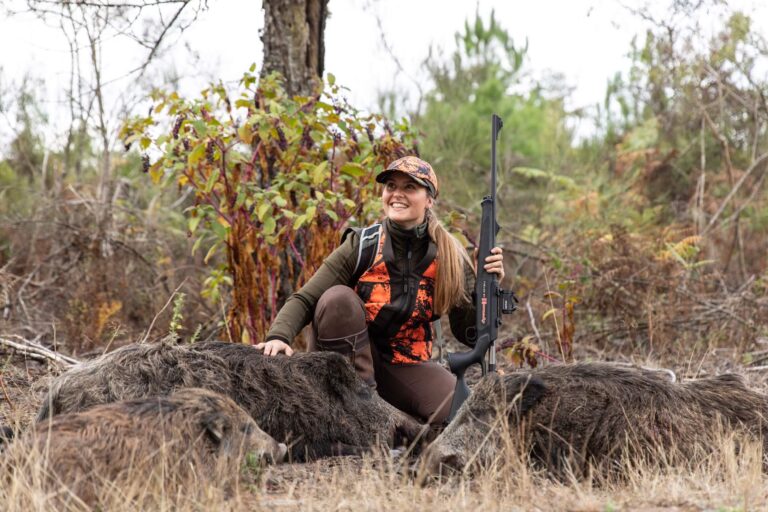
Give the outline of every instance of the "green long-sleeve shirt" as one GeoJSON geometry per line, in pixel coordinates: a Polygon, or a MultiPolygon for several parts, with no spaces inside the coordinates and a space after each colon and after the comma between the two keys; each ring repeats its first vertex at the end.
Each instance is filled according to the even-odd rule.
{"type": "MultiPolygon", "coordinates": [[[[346,239],[327,259],[304,286],[290,296],[281,309],[267,334],[266,339],[279,339],[289,344],[304,326],[312,320],[316,304],[323,293],[334,285],[350,286],[357,259],[359,244],[359,235],[353,232],[346,239]]],[[[425,223],[412,229],[404,229],[387,219],[385,221],[398,267],[405,268],[407,261],[406,245],[410,246],[412,253],[412,261],[420,261],[427,251],[429,240],[425,223]]],[[[472,347],[474,341],[474,333],[475,311],[474,304],[467,302],[453,308],[449,312],[449,319],[452,332],[459,341],[472,347]]],[[[465,265],[465,289],[470,293],[474,290],[475,276],[469,265],[465,265]]]]}

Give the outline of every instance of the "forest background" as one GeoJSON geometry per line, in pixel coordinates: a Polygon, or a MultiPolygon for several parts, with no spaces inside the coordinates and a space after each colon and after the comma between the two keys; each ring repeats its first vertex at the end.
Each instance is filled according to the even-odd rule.
{"type": "MultiPolygon", "coordinates": [[[[768,47],[764,31],[748,11],[720,0],[671,0],[621,5],[642,28],[622,51],[628,58],[605,83],[599,103],[585,105],[575,85],[556,72],[540,74],[532,44],[516,34],[506,17],[479,4],[476,13],[455,27],[455,43],[448,48],[408,47],[408,59],[419,58],[418,73],[411,72],[373,8],[366,15],[399,78],[362,100],[328,69],[322,35],[336,2],[272,0],[264,2],[263,52],[236,82],[209,75],[204,58],[190,61],[200,81],[163,60],[185,32],[218,4],[195,0],[81,1],[31,0],[4,4],[9,21],[20,15],[60,29],[68,65],[54,104],[46,100],[52,77],[32,66],[24,77],[0,67],[0,342],[3,346],[1,413],[22,424],[30,420],[41,397],[35,383],[65,367],[67,362],[34,363],[41,349],[84,359],[130,342],[169,339],[182,343],[217,338],[250,344],[261,339],[286,296],[307,280],[335,246],[344,228],[372,223],[380,212],[373,176],[394,157],[415,152],[434,164],[442,184],[437,214],[468,247],[476,240],[480,200],[489,190],[491,113],[505,119],[499,146],[499,242],[505,247],[506,285],[520,296],[520,311],[506,319],[500,340],[502,369],[575,360],[614,360],[669,367],[682,379],[735,369],[762,390],[768,388],[768,197],[768,47]],[[110,63],[126,57],[127,47],[136,63],[128,74],[111,75],[110,63]],[[293,14],[307,17],[302,29],[286,30],[293,14]],[[290,44],[304,44],[299,60],[290,44]]],[[[417,503],[455,510],[485,504],[494,509],[511,500],[525,508],[558,508],[577,499],[575,508],[609,510],[613,505],[747,508],[768,498],[760,463],[734,462],[732,449],[722,465],[661,475],[640,469],[617,487],[576,483],[563,487],[525,471],[425,490],[378,465],[287,471],[260,490],[265,504],[328,509],[346,501],[385,509],[417,503]]]]}
{"type": "Polygon", "coordinates": [[[740,355],[759,350],[765,342],[766,236],[766,45],[749,16],[719,1],[673,1],[665,7],[625,7],[648,27],[626,50],[630,66],[608,81],[601,104],[573,109],[568,84],[555,73],[533,76],[526,41],[516,39],[493,12],[480,12],[457,29],[453,55],[425,53],[417,96],[393,89],[378,93],[378,109],[360,110],[349,103],[349,92],[327,71],[322,95],[314,88],[284,92],[285,85],[254,65],[238,85],[214,81],[204,92],[177,93],[180,77],[151,68],[154,57],[209,6],[192,2],[128,4],[118,9],[101,2],[75,7],[65,2],[33,2],[19,11],[34,11],[44,23],[58,22],[70,42],[71,70],[65,111],[49,112],[40,97],[46,74],[31,70],[22,81],[4,81],[0,97],[4,119],[12,129],[0,163],[0,318],[4,332],[51,344],[76,354],[174,331],[184,339],[230,338],[248,342],[260,338],[286,296],[308,278],[337,243],[344,226],[366,224],[377,217],[376,192],[368,182],[386,160],[404,152],[417,152],[437,167],[443,186],[438,213],[469,247],[475,238],[479,200],[488,190],[490,113],[497,112],[506,121],[499,146],[501,243],[506,245],[509,283],[522,299],[521,311],[505,330],[506,353],[516,360],[569,359],[573,345],[589,350],[698,357],[717,347],[736,348],[740,355]],[[138,90],[126,89],[119,113],[105,108],[107,41],[129,34],[146,59],[133,73],[138,90]]]}

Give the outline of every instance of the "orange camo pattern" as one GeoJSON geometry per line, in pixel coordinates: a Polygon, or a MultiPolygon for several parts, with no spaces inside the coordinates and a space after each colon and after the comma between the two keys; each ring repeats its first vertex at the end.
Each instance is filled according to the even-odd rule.
{"type": "Polygon", "coordinates": [[[439,189],[437,177],[431,165],[427,162],[415,156],[406,156],[392,162],[387,166],[386,171],[399,171],[404,172],[414,177],[429,181],[433,184],[436,193],[439,189]]]}
{"type": "Polygon", "coordinates": [[[392,363],[399,364],[412,364],[430,360],[432,355],[432,333],[430,323],[433,318],[433,307],[434,285],[437,268],[437,260],[434,260],[426,270],[419,284],[414,310],[410,317],[393,338],[389,340],[393,353],[392,363]]]}
{"type": "MultiPolygon", "coordinates": [[[[414,364],[430,360],[432,355],[432,333],[430,323],[433,319],[433,302],[435,281],[437,270],[437,259],[435,259],[424,273],[419,283],[415,304],[410,316],[395,335],[388,340],[393,355],[389,362],[396,364],[414,364]]],[[[382,233],[377,254],[373,264],[361,277],[358,282],[358,288],[362,282],[372,286],[370,297],[365,301],[366,319],[367,324],[373,322],[382,308],[392,302],[390,279],[383,256],[384,233],[382,233]]]]}
{"type": "Polygon", "coordinates": [[[361,283],[372,283],[373,285],[370,297],[365,301],[366,317],[366,323],[370,324],[383,306],[391,302],[391,291],[389,275],[383,257],[383,250],[386,234],[381,230],[377,252],[374,262],[368,270],[364,272],[358,281],[357,289],[361,283]]]}
{"type": "Polygon", "coordinates": [[[366,315],[366,323],[370,324],[383,306],[391,302],[391,288],[389,280],[389,276],[385,264],[382,259],[377,265],[376,263],[360,278],[359,282],[374,283],[369,300],[365,303],[366,315]]]}

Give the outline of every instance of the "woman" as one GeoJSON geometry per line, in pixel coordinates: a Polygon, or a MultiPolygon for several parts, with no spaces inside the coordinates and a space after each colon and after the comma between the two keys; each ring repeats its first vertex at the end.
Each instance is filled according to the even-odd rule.
{"type": "MultiPolygon", "coordinates": [[[[396,407],[431,424],[441,424],[449,414],[455,378],[446,368],[430,361],[432,349],[431,321],[448,313],[453,334],[464,344],[473,346],[475,310],[470,298],[475,278],[472,262],[458,241],[443,228],[431,210],[438,193],[438,180],[430,164],[414,156],[408,156],[394,161],[375,178],[384,185],[382,193],[383,223],[363,230],[348,230],[341,243],[306,284],[289,298],[277,316],[264,342],[257,345],[266,355],[293,354],[289,343],[310,320],[318,349],[339,352],[350,358],[358,374],[386,400],[396,407]],[[367,253],[372,255],[372,263],[364,258],[367,253]]],[[[485,261],[485,270],[504,278],[502,250],[496,247],[485,261]]]]}

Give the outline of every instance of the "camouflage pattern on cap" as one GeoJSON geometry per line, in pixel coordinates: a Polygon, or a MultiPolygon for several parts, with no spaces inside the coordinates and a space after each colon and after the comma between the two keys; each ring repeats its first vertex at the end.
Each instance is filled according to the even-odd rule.
{"type": "Polygon", "coordinates": [[[415,156],[405,156],[390,163],[385,170],[379,173],[376,178],[376,182],[383,183],[390,174],[397,171],[406,173],[419,184],[429,189],[433,196],[437,197],[439,189],[436,175],[431,165],[427,162],[415,156]]]}

